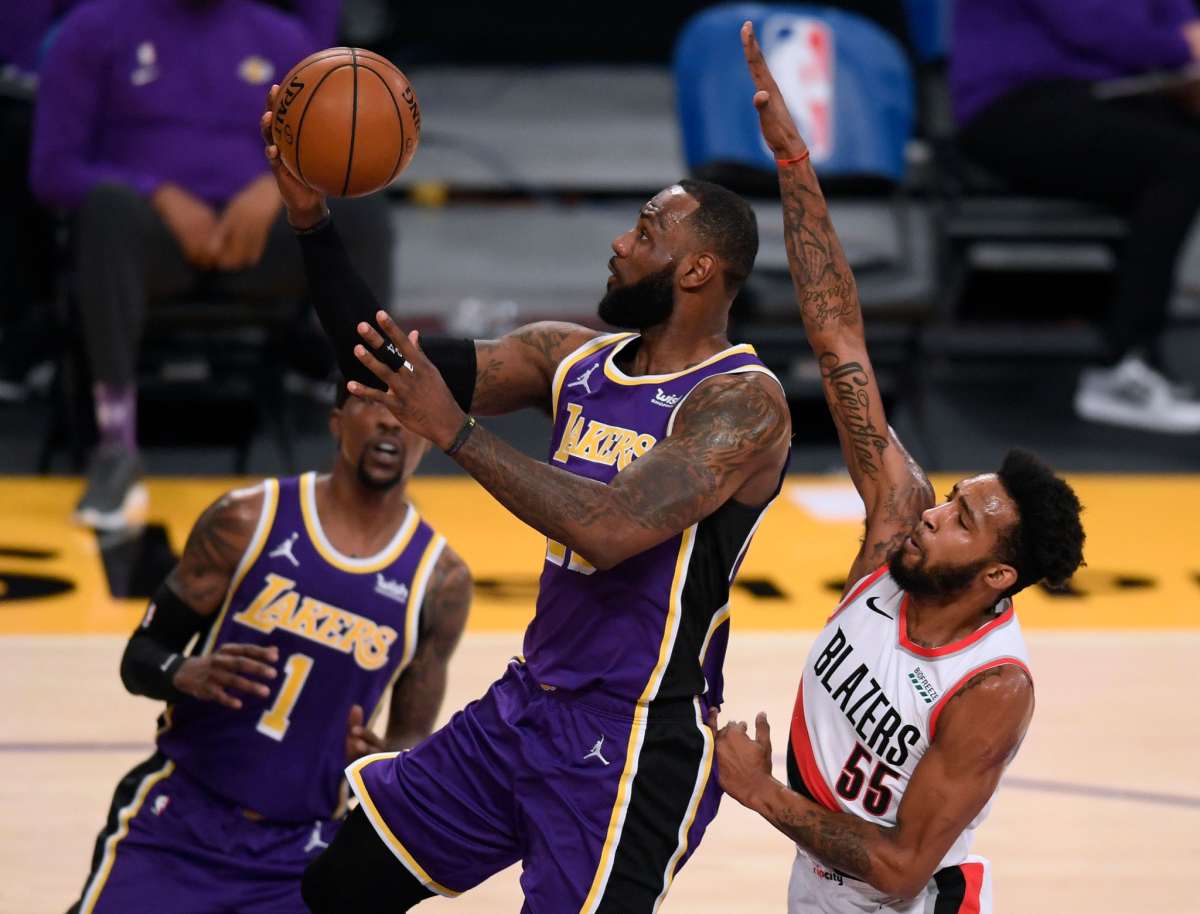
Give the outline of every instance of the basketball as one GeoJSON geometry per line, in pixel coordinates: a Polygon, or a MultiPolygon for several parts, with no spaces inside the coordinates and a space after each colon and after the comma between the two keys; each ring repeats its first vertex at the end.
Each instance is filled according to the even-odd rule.
{"type": "Polygon", "coordinates": [[[420,139],[420,108],[408,78],[386,58],[367,50],[341,47],[315,53],[297,64],[281,82],[274,109],[274,136],[284,164],[293,175],[313,189],[330,196],[355,197],[370,194],[388,185],[410,162],[420,139]]]}

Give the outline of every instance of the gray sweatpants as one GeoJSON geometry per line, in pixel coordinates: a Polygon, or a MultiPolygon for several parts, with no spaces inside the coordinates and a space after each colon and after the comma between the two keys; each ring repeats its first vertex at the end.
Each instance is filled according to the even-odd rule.
{"type": "MultiPolygon", "coordinates": [[[[205,272],[191,265],[164,221],[145,198],[124,184],[103,184],[92,189],[75,217],[73,238],[76,276],[83,331],[93,378],[100,383],[133,384],[146,311],[155,301],[189,295],[231,298],[268,305],[307,290],[298,242],[282,211],[271,231],[264,254],[258,265],[235,273],[205,272]]],[[[353,262],[382,304],[390,302],[393,236],[387,201],[380,195],[350,200],[336,199],[328,201],[353,262]]]]}

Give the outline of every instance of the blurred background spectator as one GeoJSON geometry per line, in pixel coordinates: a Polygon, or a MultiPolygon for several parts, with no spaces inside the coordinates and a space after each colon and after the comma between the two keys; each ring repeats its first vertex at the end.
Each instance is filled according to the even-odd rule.
{"type": "Polygon", "coordinates": [[[1091,420],[1174,433],[1200,432],[1200,404],[1192,392],[1166,375],[1158,343],[1166,320],[1176,261],[1200,204],[1200,124],[1188,90],[1177,96],[1157,94],[1106,101],[1096,98],[1093,82],[1182,67],[1200,60],[1200,22],[1193,0],[956,0],[949,72],[960,147],[974,159],[1028,191],[1106,203],[1128,217],[1129,227],[1105,321],[1106,361],[1082,372],[1074,402],[1078,415],[1091,420]]]}
{"type": "Polygon", "coordinates": [[[0,273],[6,285],[0,298],[0,403],[22,399],[27,391],[26,379],[38,363],[46,363],[53,351],[48,342],[53,326],[51,303],[53,283],[54,215],[33,198],[27,179],[33,105],[37,84],[37,65],[49,30],[71,5],[70,0],[25,0],[0,4],[0,273]]]}
{"type": "MultiPolygon", "coordinates": [[[[271,302],[302,294],[305,286],[299,250],[266,167],[257,125],[269,86],[335,34],[339,3],[317,0],[303,4],[320,41],[300,19],[253,0],[91,0],[72,11],[57,29],[44,60],[34,122],[30,175],[35,195],[44,205],[71,216],[74,268],[81,324],[92,375],[99,443],[89,462],[87,488],[75,512],[80,522],[99,528],[118,528],[145,512],[136,437],[137,361],[147,306],[158,300],[193,295],[271,302]]],[[[389,300],[392,242],[385,200],[378,197],[340,202],[339,222],[381,301],[389,300]]]]}

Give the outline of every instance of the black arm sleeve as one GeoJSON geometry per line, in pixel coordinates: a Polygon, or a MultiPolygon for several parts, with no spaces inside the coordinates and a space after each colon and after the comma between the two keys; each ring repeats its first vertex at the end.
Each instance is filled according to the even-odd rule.
{"type": "Polygon", "coordinates": [[[186,658],[183,652],[191,638],[207,630],[213,620],[199,614],[189,606],[164,583],[158,588],[139,627],[130,638],[122,658],[120,670],[122,681],[130,693],[173,702],[184,697],[184,693],[174,687],[173,678],[186,658]]]}
{"type": "MultiPolygon", "coordinates": [[[[322,223],[298,234],[308,285],[321,326],[333,347],[343,377],[377,389],[384,389],[384,384],[354,357],[354,347],[363,342],[357,331],[358,323],[366,322],[383,335],[374,317],[380,306],[366,283],[354,267],[332,221],[327,217],[322,223]]],[[[460,407],[469,413],[474,391],[477,365],[474,343],[470,340],[439,338],[422,338],[421,349],[442,375],[460,407]]],[[[374,355],[394,370],[399,370],[404,359],[389,342],[374,355]]]]}

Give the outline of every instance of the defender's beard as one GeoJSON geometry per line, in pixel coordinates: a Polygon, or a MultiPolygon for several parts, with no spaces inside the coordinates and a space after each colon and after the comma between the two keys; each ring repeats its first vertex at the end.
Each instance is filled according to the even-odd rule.
{"type": "Polygon", "coordinates": [[[598,304],[598,315],[603,321],[616,328],[643,331],[664,323],[671,317],[674,309],[674,263],[668,263],[664,268],[628,286],[614,288],[606,293],[598,304]]]}
{"type": "Polygon", "coordinates": [[[903,543],[889,553],[889,575],[904,591],[921,596],[950,595],[964,591],[991,560],[986,558],[971,563],[959,565],[927,566],[923,552],[913,567],[904,567],[903,543]]]}

